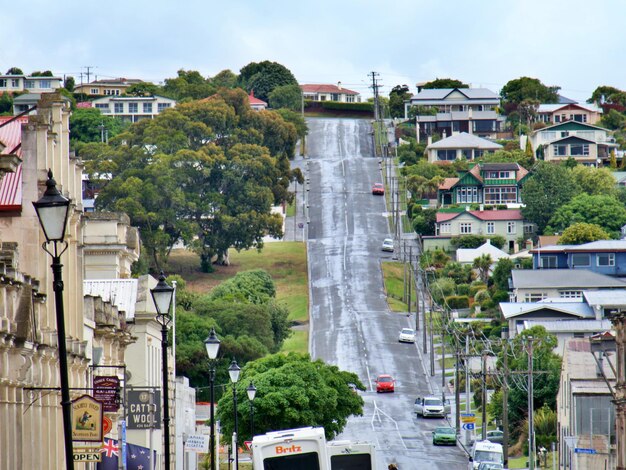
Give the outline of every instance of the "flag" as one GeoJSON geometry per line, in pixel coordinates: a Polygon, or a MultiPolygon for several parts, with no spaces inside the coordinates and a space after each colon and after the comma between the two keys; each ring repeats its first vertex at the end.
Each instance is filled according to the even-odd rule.
{"type": "MultiPolygon", "coordinates": [[[[127,443],[126,458],[126,470],[155,470],[157,456],[156,451],[150,452],[150,449],[133,444],[127,443]]],[[[109,439],[105,438],[102,450],[102,462],[97,463],[97,470],[118,470],[118,457],[120,452],[117,440],[109,439]]]]}

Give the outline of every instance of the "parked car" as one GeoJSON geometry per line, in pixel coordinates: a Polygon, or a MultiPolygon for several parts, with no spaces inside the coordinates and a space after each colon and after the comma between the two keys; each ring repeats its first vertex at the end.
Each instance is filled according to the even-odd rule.
{"type": "Polygon", "coordinates": [[[431,396],[425,396],[416,398],[415,403],[415,411],[417,415],[425,418],[428,417],[444,417],[449,411],[439,397],[431,396]]]}
{"type": "Polygon", "coordinates": [[[504,436],[504,432],[500,430],[487,430],[486,435],[486,439],[490,441],[491,442],[502,444],[503,442],[504,436]]]}
{"type": "Polygon", "coordinates": [[[384,186],[382,183],[375,183],[372,188],[372,194],[375,195],[384,195],[385,191],[384,186]]]}
{"type": "Polygon", "coordinates": [[[382,249],[382,251],[393,252],[394,250],[394,243],[393,239],[389,238],[387,238],[383,240],[382,249]]]}
{"type": "Polygon", "coordinates": [[[376,384],[376,393],[391,392],[395,392],[395,381],[391,375],[383,374],[384,375],[379,375],[375,382],[376,384]]]}
{"type": "Polygon", "coordinates": [[[432,432],[433,440],[433,445],[445,444],[454,445],[456,444],[456,432],[455,428],[449,427],[438,427],[432,432]]]}
{"type": "Polygon", "coordinates": [[[415,332],[413,329],[409,328],[403,328],[400,333],[398,339],[399,342],[403,342],[414,343],[415,341],[415,332]]]}
{"type": "Polygon", "coordinates": [[[480,464],[479,463],[478,470],[505,470],[505,469],[504,465],[500,463],[488,462],[484,462],[480,464]]]}

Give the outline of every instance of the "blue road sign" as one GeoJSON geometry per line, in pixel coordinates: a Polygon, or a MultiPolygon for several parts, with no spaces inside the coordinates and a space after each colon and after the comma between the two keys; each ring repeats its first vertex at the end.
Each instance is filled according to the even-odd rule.
{"type": "Polygon", "coordinates": [[[460,416],[463,417],[475,417],[475,413],[461,413],[460,416]]]}
{"type": "Polygon", "coordinates": [[[462,429],[470,431],[475,429],[475,423],[465,423],[462,425],[462,429]]]}
{"type": "Polygon", "coordinates": [[[575,448],[574,451],[576,453],[591,454],[595,454],[597,453],[595,449],[585,448],[575,448]]]}

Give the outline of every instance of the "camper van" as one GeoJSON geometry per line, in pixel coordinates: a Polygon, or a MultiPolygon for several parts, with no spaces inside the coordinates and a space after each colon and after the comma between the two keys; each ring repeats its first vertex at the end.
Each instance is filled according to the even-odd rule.
{"type": "Polygon", "coordinates": [[[481,463],[497,463],[501,464],[504,462],[502,445],[487,440],[474,442],[470,451],[468,470],[473,470],[478,469],[481,463]]]}
{"type": "Polygon", "coordinates": [[[325,438],[324,429],[319,427],[309,427],[282,431],[271,432],[264,435],[254,436],[251,447],[252,451],[253,469],[258,470],[334,470],[376,470],[375,463],[375,447],[371,444],[348,441],[339,441],[327,442],[325,438]]]}

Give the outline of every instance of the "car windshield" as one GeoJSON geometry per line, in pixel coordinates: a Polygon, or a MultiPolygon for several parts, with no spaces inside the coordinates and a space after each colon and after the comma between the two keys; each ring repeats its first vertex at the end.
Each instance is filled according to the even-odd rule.
{"type": "Polygon", "coordinates": [[[456,434],[456,432],[453,428],[447,427],[439,427],[441,428],[436,428],[435,432],[439,434],[456,434]]]}
{"type": "Polygon", "coordinates": [[[425,399],[424,403],[425,405],[436,406],[441,406],[442,404],[441,400],[437,399],[425,399]]]}
{"type": "Polygon", "coordinates": [[[392,382],[392,378],[390,377],[381,377],[377,380],[380,382],[385,382],[383,383],[392,382]]]}
{"type": "Polygon", "coordinates": [[[401,333],[404,334],[409,335],[413,335],[413,330],[411,329],[402,329],[401,333]]]}
{"type": "Polygon", "coordinates": [[[489,451],[477,450],[474,457],[474,461],[479,462],[491,462],[502,463],[503,459],[502,453],[489,451]]]}

